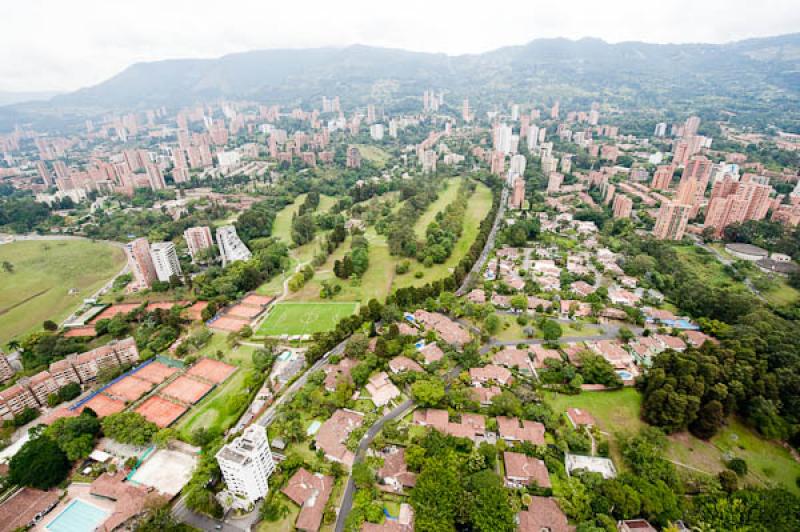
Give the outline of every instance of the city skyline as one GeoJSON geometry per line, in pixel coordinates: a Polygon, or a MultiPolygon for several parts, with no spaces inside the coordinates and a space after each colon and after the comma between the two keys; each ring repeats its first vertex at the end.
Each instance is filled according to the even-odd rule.
{"type": "Polygon", "coordinates": [[[721,43],[793,32],[800,28],[800,14],[791,1],[773,0],[756,7],[741,0],[733,2],[714,1],[691,6],[692,19],[714,21],[708,24],[685,24],[689,2],[662,3],[621,0],[611,3],[585,5],[579,0],[550,4],[511,1],[488,27],[480,10],[466,10],[450,1],[432,5],[416,1],[406,2],[395,12],[379,12],[362,0],[334,4],[311,4],[298,19],[292,6],[263,6],[240,0],[226,4],[226,17],[208,17],[209,11],[219,9],[210,4],[183,2],[158,3],[148,0],[126,7],[88,0],[66,4],[42,0],[8,6],[0,26],[0,49],[12,51],[0,60],[0,91],[70,91],[101,82],[137,62],[184,58],[213,58],[232,53],[261,49],[335,47],[358,44],[455,55],[478,53],[526,43],[539,38],[600,38],[612,43],[634,41],[653,43],[721,43]],[[440,31],[445,20],[451,28],[447,32],[440,31]],[[141,17],[140,13],[155,13],[159,16],[141,17]]]}

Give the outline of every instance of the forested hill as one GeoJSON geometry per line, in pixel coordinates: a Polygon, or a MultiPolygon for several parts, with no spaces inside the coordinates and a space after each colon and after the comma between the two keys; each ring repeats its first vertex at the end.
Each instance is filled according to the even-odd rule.
{"type": "Polygon", "coordinates": [[[537,39],[525,45],[502,48],[482,54],[451,56],[363,46],[336,48],[266,50],[227,55],[217,59],[184,59],[135,64],[99,85],[55,97],[47,108],[37,103],[3,110],[7,116],[15,110],[19,116],[36,110],[86,108],[125,109],[184,104],[221,98],[245,98],[287,104],[339,94],[345,106],[377,103],[398,111],[418,109],[421,91],[428,88],[446,91],[448,104],[459,105],[462,97],[471,96],[475,103],[546,102],[559,98],[562,102],[604,100],[615,104],[657,108],[690,100],[744,113],[760,108],[790,107],[800,99],[800,33],[719,45],[709,44],[660,45],[637,42],[610,44],[598,39],[537,39]]]}

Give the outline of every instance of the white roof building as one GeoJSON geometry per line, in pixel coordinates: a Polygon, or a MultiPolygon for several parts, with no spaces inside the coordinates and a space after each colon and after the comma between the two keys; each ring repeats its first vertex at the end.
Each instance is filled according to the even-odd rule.
{"type": "Polygon", "coordinates": [[[252,256],[250,251],[237,235],[236,228],[232,225],[220,227],[216,231],[216,235],[217,243],[224,266],[231,262],[243,260],[249,260],[252,256]]]}
{"type": "Polygon", "coordinates": [[[255,424],[246,428],[242,435],[220,449],[216,456],[229,491],[252,502],[266,496],[268,492],[268,478],[274,470],[275,466],[265,430],[262,426],[255,424]]]}
{"type": "Polygon", "coordinates": [[[150,252],[153,264],[159,281],[168,282],[173,275],[178,276],[182,274],[175,247],[172,242],[153,243],[150,247],[150,252]]]}

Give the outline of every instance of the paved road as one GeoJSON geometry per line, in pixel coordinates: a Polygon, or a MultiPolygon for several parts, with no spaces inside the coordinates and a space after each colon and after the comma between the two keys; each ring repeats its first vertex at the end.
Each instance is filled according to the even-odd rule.
{"type": "Polygon", "coordinates": [[[280,395],[276,401],[268,408],[257,422],[261,426],[268,427],[275,419],[279,407],[288,400],[299,390],[305,385],[310,375],[323,367],[331,356],[338,355],[342,353],[348,340],[345,340],[326,353],[306,371],[280,395]]]}
{"type": "Polygon", "coordinates": [[[483,250],[479,258],[475,263],[470,271],[464,279],[456,294],[458,296],[464,295],[471,284],[475,276],[479,275],[490,253],[494,246],[495,238],[504,214],[508,197],[508,189],[504,187],[501,194],[500,203],[492,228],[488,236],[483,250]]]}
{"type": "MultiPolygon", "coordinates": [[[[370,427],[362,439],[356,453],[354,464],[362,462],[365,456],[367,450],[375,437],[382,429],[385,423],[407,414],[413,407],[413,401],[408,399],[396,407],[370,427]]],[[[352,476],[349,476],[338,515],[335,528],[335,532],[344,532],[345,522],[352,508],[353,498],[355,492],[355,488],[352,476]]]]}
{"type": "Polygon", "coordinates": [[[258,519],[258,510],[254,511],[245,518],[240,520],[234,519],[217,520],[194,512],[186,508],[183,496],[173,507],[172,513],[177,521],[188,524],[193,527],[208,532],[214,532],[220,530],[224,532],[249,532],[258,519]]]}

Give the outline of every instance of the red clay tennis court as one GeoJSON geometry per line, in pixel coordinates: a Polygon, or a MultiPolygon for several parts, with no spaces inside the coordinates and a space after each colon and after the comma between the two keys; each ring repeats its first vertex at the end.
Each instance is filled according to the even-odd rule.
{"type": "Polygon", "coordinates": [[[254,306],[242,304],[238,304],[228,309],[224,317],[235,317],[247,319],[252,319],[264,312],[264,308],[258,306],[254,306]]]}
{"type": "Polygon", "coordinates": [[[187,404],[194,404],[208,393],[212,389],[213,385],[190,378],[185,376],[181,376],[164,388],[160,393],[180,401],[187,404]]]}
{"type": "Polygon", "coordinates": [[[227,379],[236,369],[236,367],[213,359],[203,358],[188,370],[187,375],[191,376],[195,376],[213,383],[218,384],[227,379]]]}
{"type": "Polygon", "coordinates": [[[274,300],[274,297],[270,296],[266,296],[254,294],[251,294],[242,299],[241,303],[246,305],[261,306],[266,306],[274,300]]]}
{"type": "Polygon", "coordinates": [[[135,372],[135,376],[136,378],[147,381],[154,384],[159,384],[165,381],[172,375],[178,371],[178,369],[159,362],[153,362],[135,372]]]}
{"type": "Polygon", "coordinates": [[[232,332],[237,332],[244,326],[249,324],[249,320],[234,317],[222,316],[209,325],[210,328],[217,330],[232,332]]]}
{"type": "Polygon", "coordinates": [[[125,402],[123,401],[112,399],[112,398],[102,394],[98,394],[83,405],[83,407],[92,409],[100,418],[123,411],[125,408],[125,402]]]}
{"type": "Polygon", "coordinates": [[[134,376],[126,376],[104,390],[105,393],[114,397],[121,398],[128,402],[132,402],[137,400],[149,391],[153,387],[153,383],[138,378],[134,376]]]}
{"type": "Polygon", "coordinates": [[[139,406],[135,411],[147,419],[161,428],[168,427],[186,411],[187,407],[179,405],[159,396],[152,396],[139,406]]]}

